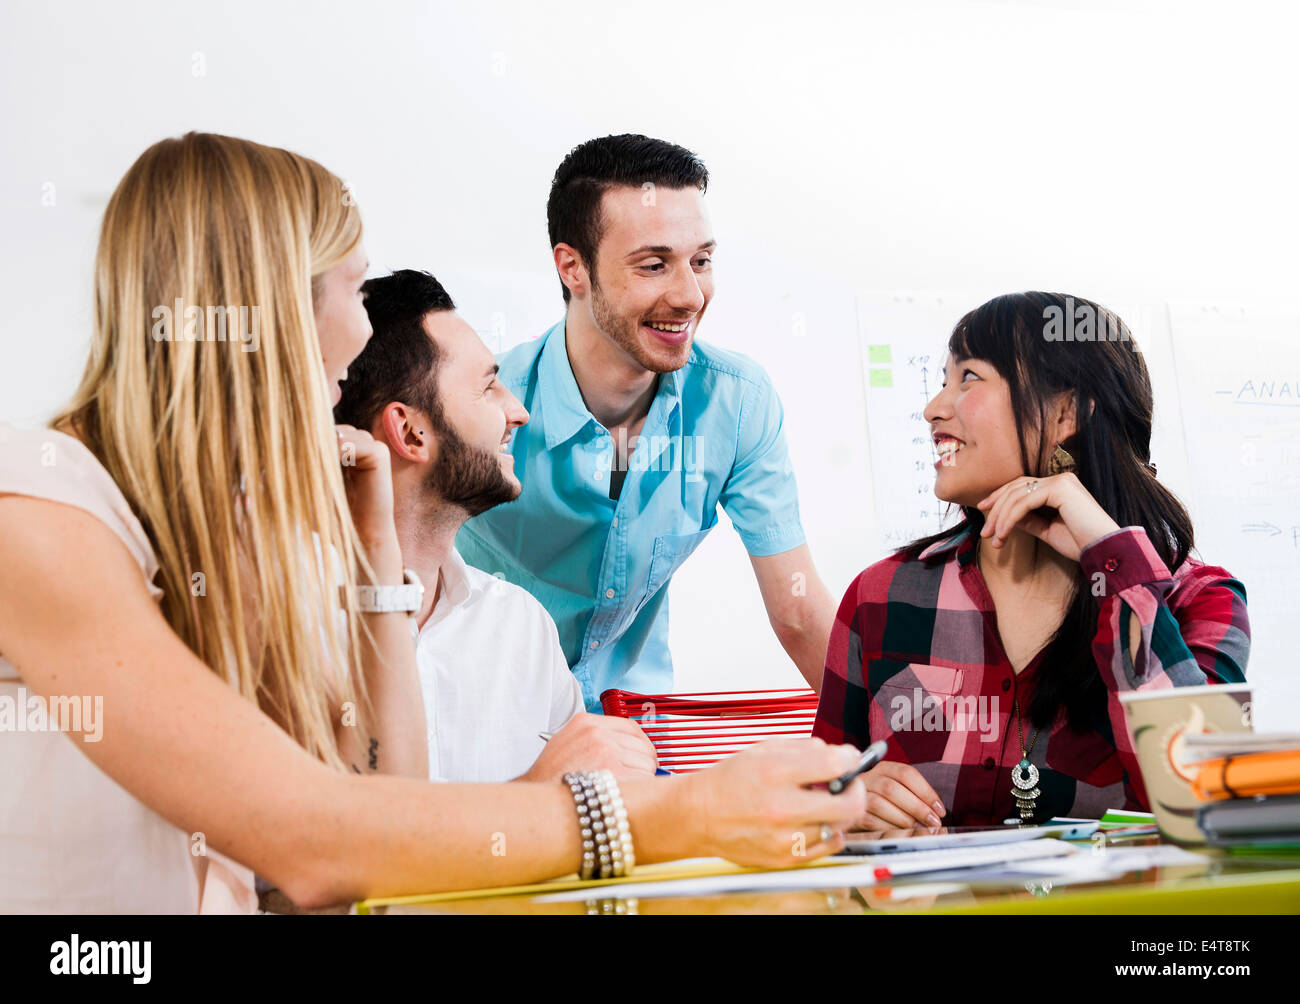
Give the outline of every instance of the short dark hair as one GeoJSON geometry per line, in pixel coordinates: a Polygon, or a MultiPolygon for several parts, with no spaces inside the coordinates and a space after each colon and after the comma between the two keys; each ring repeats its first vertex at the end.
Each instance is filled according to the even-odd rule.
{"type": "Polygon", "coordinates": [[[435,425],[441,424],[442,414],[437,392],[437,369],[442,354],[422,323],[429,312],[455,310],[455,304],[439,281],[426,271],[398,270],[387,276],[367,280],[362,287],[373,334],[363,351],[347,368],[348,375],[342,386],[342,397],[334,409],[335,421],[368,430],[386,405],[395,401],[423,410],[435,425]]]}
{"type": "MultiPolygon", "coordinates": [[[[605,191],[617,186],[641,187],[647,183],[674,189],[696,187],[703,193],[707,190],[708,172],[701,159],[694,153],[678,145],[637,134],[620,134],[593,139],[578,145],[561,162],[553,178],[547,205],[547,220],[551,248],[564,242],[575,249],[594,276],[596,250],[602,237],[601,200],[605,191]]],[[[561,283],[565,303],[570,299],[569,289],[561,283]]]]}

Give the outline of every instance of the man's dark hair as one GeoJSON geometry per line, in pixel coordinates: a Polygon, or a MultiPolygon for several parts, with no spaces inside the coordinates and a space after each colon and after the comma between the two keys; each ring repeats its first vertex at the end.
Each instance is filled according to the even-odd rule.
{"type": "Polygon", "coordinates": [[[398,270],[388,276],[367,280],[362,288],[374,334],[358,357],[348,367],[348,376],[342,386],[342,396],[334,410],[335,420],[367,431],[386,405],[395,401],[423,410],[436,427],[442,425],[442,412],[437,392],[437,371],[441,352],[422,324],[429,312],[454,310],[456,306],[442,285],[428,271],[398,270]]]}
{"type": "MultiPolygon", "coordinates": [[[[701,159],[689,150],[671,143],[637,134],[621,134],[592,139],[574,148],[559,165],[553,179],[547,206],[548,229],[551,248],[560,243],[570,244],[578,253],[595,281],[595,253],[602,236],[601,202],[604,192],[615,186],[641,187],[647,183],[673,189],[696,187],[703,193],[707,190],[708,173],[701,159]]],[[[561,283],[565,303],[570,299],[569,289],[561,283]]]]}

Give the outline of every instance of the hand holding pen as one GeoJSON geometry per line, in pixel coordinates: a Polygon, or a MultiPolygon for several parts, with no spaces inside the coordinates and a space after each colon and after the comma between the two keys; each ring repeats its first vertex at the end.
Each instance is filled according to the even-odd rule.
{"type": "Polygon", "coordinates": [[[905,762],[885,760],[886,742],[880,741],[868,747],[853,770],[827,783],[830,793],[844,792],[854,777],[865,774],[864,783],[868,798],[868,812],[855,828],[877,831],[911,829],[919,825],[935,832],[941,825],[941,818],[948,813],[935,790],[916,767],[905,762]]]}
{"type": "MultiPolygon", "coordinates": [[[[555,737],[555,733],[542,731],[537,734],[544,742],[549,743],[555,737]]],[[[656,764],[654,772],[656,776],[668,776],[671,772],[660,767],[656,764]]]]}
{"type": "Polygon", "coordinates": [[[840,794],[845,790],[854,778],[864,773],[877,763],[882,760],[887,749],[887,741],[881,740],[868,746],[856,766],[850,771],[828,782],[828,789],[833,794],[840,794]]]}
{"type": "Polygon", "coordinates": [[[641,729],[629,719],[580,712],[554,733],[539,734],[545,741],[545,745],[531,768],[520,780],[538,781],[557,780],[567,771],[609,769],[618,777],[654,775],[658,763],[654,747],[641,729]]]}

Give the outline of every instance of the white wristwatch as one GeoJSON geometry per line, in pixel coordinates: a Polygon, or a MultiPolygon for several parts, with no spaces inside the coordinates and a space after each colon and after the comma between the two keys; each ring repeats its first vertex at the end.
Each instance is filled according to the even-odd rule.
{"type": "Polygon", "coordinates": [[[361,613],[379,613],[402,612],[415,616],[420,609],[424,590],[423,584],[415,572],[408,568],[403,571],[404,585],[360,585],[356,588],[357,608],[361,613]]]}

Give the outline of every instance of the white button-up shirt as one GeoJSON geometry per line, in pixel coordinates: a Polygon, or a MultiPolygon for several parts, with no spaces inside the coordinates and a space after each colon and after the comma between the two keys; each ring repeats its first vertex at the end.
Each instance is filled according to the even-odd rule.
{"type": "Polygon", "coordinates": [[[442,570],[443,590],[432,613],[417,635],[417,665],[427,714],[430,779],[453,782],[498,782],[510,780],[526,772],[545,746],[538,732],[557,732],[584,707],[581,690],[565,659],[553,620],[538,601],[523,588],[472,567],[454,550],[442,570]]]}

